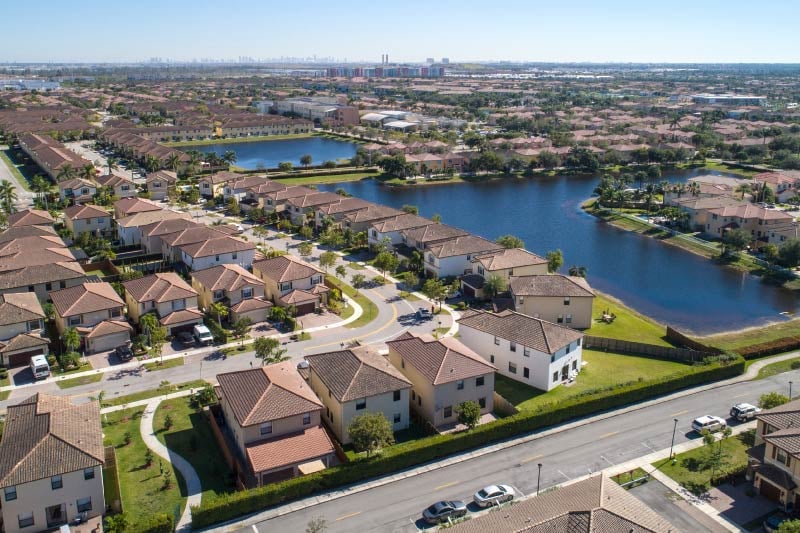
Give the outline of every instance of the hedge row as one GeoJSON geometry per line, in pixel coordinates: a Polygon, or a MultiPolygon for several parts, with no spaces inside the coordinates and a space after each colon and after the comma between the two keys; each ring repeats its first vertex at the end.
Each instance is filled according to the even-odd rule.
{"type": "Polygon", "coordinates": [[[228,341],[228,336],[226,331],[222,328],[220,326],[217,321],[207,316],[204,319],[204,323],[209,329],[211,333],[216,344],[226,344],[228,341]]]}
{"type": "Polygon", "coordinates": [[[784,337],[781,338],[736,349],[735,352],[739,354],[746,359],[753,359],[790,351],[800,348],[800,337],[784,337]]]}
{"type": "Polygon", "coordinates": [[[548,411],[523,411],[515,415],[479,426],[468,432],[431,436],[390,447],[381,454],[368,459],[363,458],[313,474],[258,488],[225,495],[211,499],[204,499],[200,506],[192,507],[192,521],[195,528],[205,527],[322,491],[363,481],[505,439],[518,436],[571,420],[648,399],[684,388],[736,376],[744,372],[744,360],[738,358],[732,363],[690,367],[686,370],[660,379],[632,383],[623,388],[604,391],[592,396],[575,398],[561,402],[548,411]]]}

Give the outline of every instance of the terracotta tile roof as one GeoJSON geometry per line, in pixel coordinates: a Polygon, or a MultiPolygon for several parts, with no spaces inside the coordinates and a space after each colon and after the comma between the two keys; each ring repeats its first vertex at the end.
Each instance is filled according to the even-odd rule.
{"type": "Polygon", "coordinates": [[[29,266],[46,265],[59,262],[71,262],[77,259],[74,252],[55,243],[50,243],[48,239],[55,239],[51,237],[28,237],[4,243],[0,252],[0,272],[5,272],[29,266]]]}
{"type": "Polygon", "coordinates": [[[309,363],[312,371],[327,387],[340,403],[357,399],[384,394],[398,390],[410,388],[412,384],[384,356],[369,350],[366,346],[353,349],[312,355],[304,357],[309,363]]]}
{"type": "Polygon", "coordinates": [[[140,303],[151,301],[158,303],[180,299],[189,298],[197,296],[197,292],[177,274],[173,272],[166,272],[164,273],[158,273],[140,278],[123,282],[126,292],[136,301],[140,303]]]}
{"type": "Polygon", "coordinates": [[[277,191],[283,190],[287,188],[287,186],[283,184],[271,180],[267,180],[266,182],[254,186],[249,189],[253,194],[257,196],[264,195],[277,191]]]}
{"type": "Polygon", "coordinates": [[[673,200],[673,203],[680,207],[693,210],[710,209],[727,206],[732,206],[745,205],[745,203],[738,199],[724,196],[704,197],[697,197],[687,196],[673,200]]]}
{"type": "Polygon", "coordinates": [[[125,228],[130,227],[139,227],[148,225],[160,221],[181,218],[191,220],[191,216],[188,214],[164,209],[141,212],[137,212],[116,220],[118,226],[125,228]]]}
{"type": "Polygon", "coordinates": [[[64,210],[64,214],[66,218],[74,220],[103,217],[110,217],[110,213],[100,206],[89,204],[85,204],[81,205],[74,205],[69,207],[64,210]]]}
{"type": "Polygon", "coordinates": [[[515,248],[511,249],[507,249],[494,253],[485,255],[475,256],[474,261],[479,261],[486,271],[493,271],[517,268],[536,265],[547,264],[546,259],[521,248],[515,248]]]}
{"type": "Polygon", "coordinates": [[[376,205],[346,215],[344,219],[354,223],[364,223],[371,222],[404,214],[404,212],[400,210],[386,206],[376,204],[376,205]]]}
{"type": "Polygon", "coordinates": [[[278,282],[293,281],[308,278],[315,275],[324,274],[322,270],[302,260],[291,255],[284,255],[276,257],[262,260],[253,263],[253,270],[261,272],[263,276],[278,282]]]}
{"type": "Polygon", "coordinates": [[[433,224],[431,220],[416,215],[404,213],[387,219],[378,221],[371,226],[381,233],[405,230],[406,229],[417,228],[433,224]]]}
{"type": "Polygon", "coordinates": [[[146,183],[149,184],[155,181],[162,181],[169,185],[176,183],[178,179],[176,173],[172,171],[162,170],[153,172],[146,174],[146,183]]]}
{"type": "Polygon", "coordinates": [[[219,230],[223,226],[215,227],[211,227],[198,224],[193,224],[169,234],[164,234],[161,238],[162,242],[174,247],[177,247],[182,245],[196,243],[216,238],[227,236],[228,234],[219,230]]]}
{"type": "Polygon", "coordinates": [[[0,444],[0,487],[8,487],[104,464],[104,458],[99,405],[96,401],[73,406],[67,398],[38,394],[8,408],[2,440],[0,444]]]}
{"type": "Polygon", "coordinates": [[[58,236],[55,230],[52,226],[36,225],[29,226],[21,226],[11,227],[0,233],[0,243],[8,242],[20,238],[36,236],[58,236]]]}
{"type": "Polygon", "coordinates": [[[774,484],[788,491],[794,490],[797,486],[793,480],[791,474],[774,465],[767,463],[761,463],[753,467],[754,471],[774,484]]]}
{"type": "Polygon", "coordinates": [[[339,195],[332,192],[321,192],[315,191],[312,193],[287,199],[287,205],[303,209],[306,208],[320,206],[339,202],[343,198],[339,195]]]}
{"type": "Polygon", "coordinates": [[[454,533],[484,533],[488,532],[543,533],[565,532],[574,533],[662,533],[677,532],[676,528],[652,509],[610,479],[601,474],[541,495],[520,501],[500,512],[490,512],[455,525],[451,528],[454,533]]]}
{"type": "Polygon", "coordinates": [[[231,183],[230,186],[233,191],[252,188],[257,187],[262,184],[266,184],[272,181],[268,179],[264,176],[248,176],[241,179],[236,180],[231,183]]]}
{"type": "Polygon", "coordinates": [[[243,313],[261,309],[268,309],[273,306],[272,302],[266,300],[262,298],[249,298],[241,301],[230,308],[234,313],[243,313]]]}
{"type": "Polygon", "coordinates": [[[253,286],[261,286],[263,282],[256,276],[252,274],[242,267],[234,264],[226,264],[192,272],[192,277],[204,287],[211,291],[221,290],[230,291],[238,290],[244,287],[253,286]]]}
{"type": "Polygon", "coordinates": [[[133,327],[128,323],[121,320],[105,320],[91,327],[87,334],[87,338],[95,338],[127,331],[130,333],[133,332],[133,327]]]}
{"type": "Polygon", "coordinates": [[[254,369],[219,374],[217,378],[223,397],[229,404],[236,420],[243,427],[280,419],[322,409],[322,404],[297,371],[292,361],[285,362],[254,369]]]}
{"type": "Polygon", "coordinates": [[[229,235],[226,235],[221,237],[194,243],[187,244],[180,246],[180,249],[189,256],[195,258],[249,250],[255,250],[254,244],[229,235]]]}
{"type": "Polygon", "coordinates": [[[124,217],[140,212],[157,211],[163,211],[162,207],[149,200],[135,197],[127,197],[114,202],[115,211],[120,213],[124,217]]]}
{"type": "Polygon", "coordinates": [[[568,327],[556,324],[511,311],[506,311],[495,313],[479,310],[474,310],[468,313],[464,313],[458,323],[463,327],[471,328],[521,345],[548,354],[553,354],[562,348],[582,338],[583,334],[568,327]]]}
{"type": "Polygon", "coordinates": [[[272,192],[265,194],[265,196],[270,198],[277,202],[284,201],[292,198],[305,196],[305,195],[317,193],[319,191],[302,186],[290,186],[285,188],[276,190],[272,192]]]}
{"type": "Polygon", "coordinates": [[[532,275],[515,277],[511,277],[510,286],[511,291],[514,295],[531,296],[560,297],[581,297],[594,296],[594,292],[583,277],[569,276],[558,274],[543,274],[541,275],[532,275]]]}
{"type": "Polygon", "coordinates": [[[124,306],[124,302],[108,282],[93,283],[85,282],[80,285],[66,289],[50,292],[50,297],[58,315],[63,318],[80,314],[116,308],[124,306]]]}
{"type": "Polygon", "coordinates": [[[299,289],[295,289],[280,297],[280,299],[284,304],[293,305],[300,304],[319,300],[318,296],[309,291],[299,289]]]}
{"type": "Polygon", "coordinates": [[[37,225],[53,225],[54,219],[47,211],[34,209],[25,209],[12,214],[8,218],[8,227],[15,227],[37,225]]]}
{"type": "Polygon", "coordinates": [[[495,367],[459,341],[450,337],[435,339],[429,336],[416,336],[407,332],[407,334],[386,343],[389,347],[400,355],[406,362],[418,370],[431,384],[436,385],[483,375],[494,372],[495,367]]]}
{"type": "Polygon", "coordinates": [[[768,410],[764,410],[757,414],[757,419],[762,421],[778,429],[785,429],[791,427],[796,427],[800,428],[800,398],[786,403],[768,410]]]}
{"type": "Polygon", "coordinates": [[[338,201],[321,206],[318,210],[325,215],[332,215],[365,209],[376,204],[357,198],[348,198],[340,197],[339,201],[338,201]]]}
{"type": "Polygon", "coordinates": [[[49,282],[53,283],[70,279],[85,278],[86,274],[82,267],[77,262],[71,261],[61,261],[42,265],[32,265],[20,267],[5,271],[0,276],[0,289],[6,289],[20,287],[24,287],[49,282]]]}
{"type": "Polygon", "coordinates": [[[736,217],[746,219],[752,218],[763,220],[778,220],[793,221],[795,217],[785,212],[773,209],[767,209],[763,207],[748,203],[741,205],[734,205],[714,208],[707,211],[718,216],[727,217],[736,217]]]}
{"type": "Polygon", "coordinates": [[[451,257],[476,254],[483,254],[494,251],[500,251],[504,248],[498,244],[478,236],[470,235],[466,235],[441,242],[429,245],[428,251],[436,257],[441,259],[451,257]]]}
{"type": "Polygon", "coordinates": [[[7,341],[0,342],[0,353],[4,353],[34,348],[49,345],[49,340],[34,334],[24,333],[18,335],[7,341]]]}
{"type": "Polygon", "coordinates": [[[268,440],[251,443],[246,446],[247,456],[254,472],[258,473],[312,460],[334,453],[334,448],[330,438],[322,427],[317,426],[295,433],[268,440]]]}
{"type": "Polygon", "coordinates": [[[208,177],[202,179],[201,181],[209,181],[213,184],[218,184],[236,180],[242,177],[243,175],[238,173],[227,171],[221,171],[216,173],[215,173],[208,177]]]}
{"type": "Polygon", "coordinates": [[[153,237],[172,234],[188,228],[201,227],[201,225],[189,219],[177,218],[178,219],[163,220],[151,223],[140,227],[140,230],[143,236],[153,237]]]}
{"type": "Polygon", "coordinates": [[[431,224],[431,225],[405,230],[402,233],[406,238],[411,239],[419,243],[432,243],[432,242],[455,238],[468,235],[468,232],[445,224],[431,224]]]}
{"type": "Polygon", "coordinates": [[[121,185],[126,184],[133,186],[133,181],[126,177],[116,174],[107,174],[96,177],[95,180],[100,186],[105,186],[114,188],[121,185]]]}
{"type": "Polygon", "coordinates": [[[163,317],[158,321],[164,326],[169,326],[191,322],[196,322],[204,318],[204,314],[197,309],[185,309],[172,312],[163,317]]]}
{"type": "Polygon", "coordinates": [[[40,319],[46,317],[35,293],[31,292],[24,293],[10,293],[4,295],[0,294],[0,326],[21,323],[40,319]]]}

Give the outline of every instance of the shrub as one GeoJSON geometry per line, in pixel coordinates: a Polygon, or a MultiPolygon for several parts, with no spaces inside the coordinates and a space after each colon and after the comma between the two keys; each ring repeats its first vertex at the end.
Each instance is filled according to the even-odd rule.
{"type": "Polygon", "coordinates": [[[751,345],[736,349],[737,353],[746,359],[753,359],[790,351],[800,348],[800,337],[785,337],[770,341],[751,345]]]}
{"type": "Polygon", "coordinates": [[[800,361],[793,361],[790,366],[791,368],[791,369],[795,370],[800,368],[800,361]]]}
{"type": "Polygon", "coordinates": [[[226,344],[228,341],[228,335],[226,331],[222,328],[220,326],[217,321],[209,317],[204,317],[204,323],[209,329],[212,334],[215,343],[220,344],[226,344]]]}
{"type": "Polygon", "coordinates": [[[173,517],[164,513],[158,513],[150,516],[149,520],[139,525],[141,526],[140,531],[144,533],[172,533],[174,530],[173,517]]]}

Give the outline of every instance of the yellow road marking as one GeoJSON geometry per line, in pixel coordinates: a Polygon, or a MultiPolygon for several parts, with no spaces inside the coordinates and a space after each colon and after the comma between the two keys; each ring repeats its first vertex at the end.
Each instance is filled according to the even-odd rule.
{"type": "Polygon", "coordinates": [[[461,482],[459,481],[454,481],[435,487],[434,491],[435,490],[438,490],[453,486],[461,482]]]}
{"type": "Polygon", "coordinates": [[[612,431],[614,432],[610,432],[599,437],[601,439],[610,437],[619,433],[618,431],[612,431]]]}
{"type": "Polygon", "coordinates": [[[670,417],[674,417],[688,413],[688,410],[683,410],[669,415],[670,417]]]}
{"type": "Polygon", "coordinates": [[[359,512],[355,512],[345,515],[339,517],[334,520],[337,521],[338,521],[353,517],[361,514],[360,510],[359,512]]]}
{"type": "Polygon", "coordinates": [[[524,464],[541,458],[545,456],[543,454],[539,454],[539,455],[532,456],[527,458],[520,461],[520,464],[524,464]]]}

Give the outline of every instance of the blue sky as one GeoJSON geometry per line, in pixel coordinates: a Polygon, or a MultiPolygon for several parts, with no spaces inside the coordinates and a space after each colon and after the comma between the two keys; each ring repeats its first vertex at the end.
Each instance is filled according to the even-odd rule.
{"type": "Polygon", "coordinates": [[[159,57],[183,60],[248,56],[256,58],[328,56],[355,61],[379,61],[381,53],[388,52],[392,61],[423,61],[428,57],[449,57],[452,61],[495,60],[622,62],[800,62],[800,39],[796,34],[800,3],[796,0],[673,0],[669,1],[633,0],[494,0],[328,0],[273,1],[269,0],[44,0],[35,3],[11,0],[2,3],[3,30],[0,34],[0,61],[128,61],[159,57]]]}

